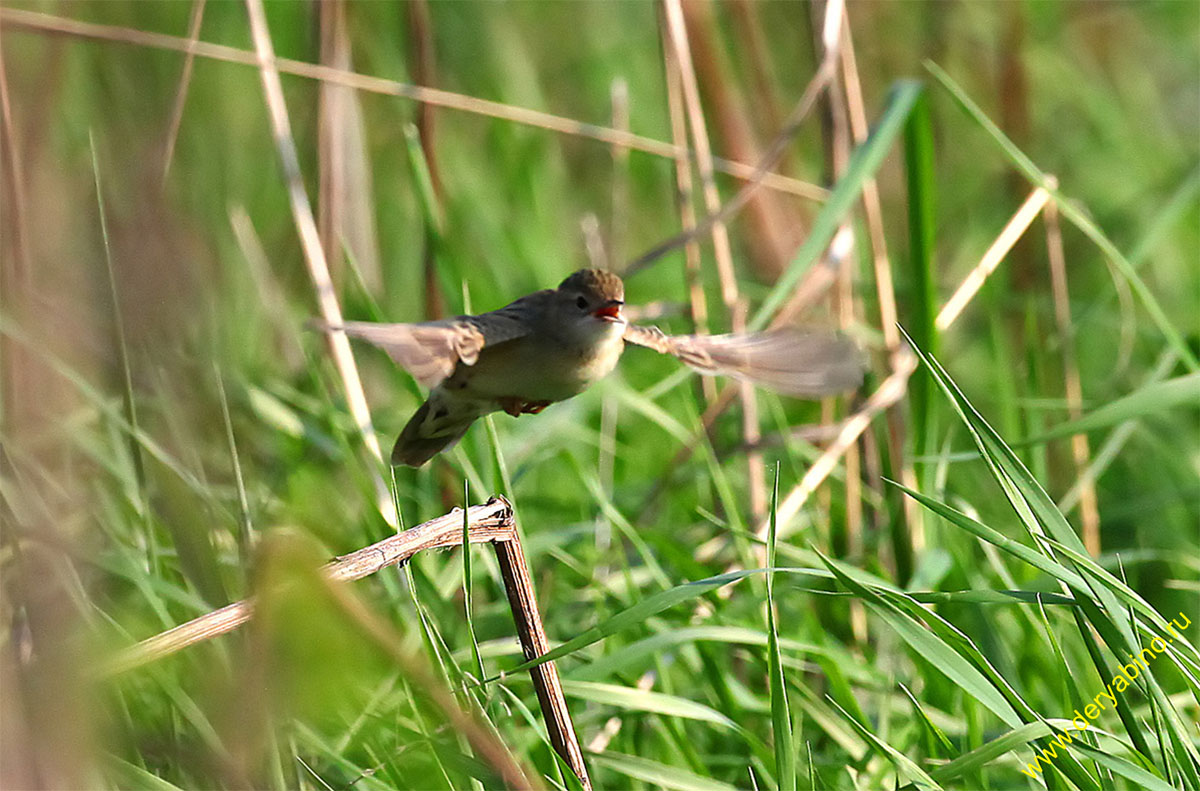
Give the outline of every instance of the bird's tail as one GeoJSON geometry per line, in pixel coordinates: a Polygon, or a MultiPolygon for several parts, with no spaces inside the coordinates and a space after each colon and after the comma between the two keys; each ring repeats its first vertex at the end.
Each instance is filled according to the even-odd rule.
{"type": "Polygon", "coordinates": [[[461,439],[471,425],[482,413],[472,405],[448,403],[440,397],[440,392],[435,390],[404,427],[394,445],[391,457],[391,464],[419,467],[441,451],[451,447],[461,439]]]}

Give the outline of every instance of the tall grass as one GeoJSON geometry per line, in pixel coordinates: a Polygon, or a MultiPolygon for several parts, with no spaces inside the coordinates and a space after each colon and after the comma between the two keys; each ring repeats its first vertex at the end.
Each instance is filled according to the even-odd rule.
{"type": "MultiPolygon", "coordinates": [[[[759,393],[762,456],[777,478],[768,518],[755,523],[740,406],[718,414],[694,378],[650,352],[631,348],[610,380],[535,417],[494,417],[431,465],[395,471],[389,496],[407,527],[497,492],[514,502],[553,651],[596,789],[1199,788],[1200,653],[1195,623],[1200,582],[1197,341],[1200,180],[1194,3],[1143,3],[1130,6],[851,4],[848,13],[870,132],[837,169],[838,109],[818,109],[786,149],[781,170],[728,225],[749,327],[762,328],[805,293],[801,322],[825,326],[849,312],[870,368],[863,392],[824,414],[855,416],[888,381],[908,388],[888,413],[821,426],[822,407],[759,393]],[[1041,221],[1036,220],[953,324],[939,329],[936,313],[1035,187],[1045,187],[1061,214],[1083,414],[1071,420],[1041,221]],[[905,358],[887,359],[875,254],[887,255],[900,321],[921,364],[906,380],[905,358]],[[837,463],[796,512],[783,506],[839,432],[852,430],[862,465],[857,480],[837,463]],[[822,285],[829,243],[847,222],[856,231],[849,310],[837,311],[822,285]],[[1072,722],[1156,638],[1165,646],[1082,734],[1072,722]],[[1085,551],[1075,510],[1084,486],[1096,486],[1101,553],[1085,551]],[[886,251],[873,249],[860,206],[877,183],[886,251]],[[790,254],[777,260],[752,234],[772,215],[790,254]],[[1064,439],[1083,431],[1093,441],[1084,479],[1064,439]],[[851,513],[863,514],[862,553],[845,551],[851,513]]],[[[405,569],[330,591],[311,571],[324,560],[388,535],[370,458],[322,339],[301,329],[316,311],[255,64],[225,50],[199,50],[190,69],[153,34],[184,37],[198,19],[199,40],[253,53],[243,4],[7,4],[0,12],[3,404],[0,785],[9,788],[498,788],[523,772],[533,787],[579,788],[543,727],[494,558],[487,552],[421,554],[405,569]],[[94,672],[119,648],[246,595],[259,597],[260,617],[238,632],[108,679],[94,672]]],[[[342,6],[354,71],[390,82],[356,82],[361,125],[345,124],[340,145],[319,142],[318,83],[280,64],[302,181],[316,205],[356,212],[325,244],[340,307],[349,318],[404,321],[497,307],[584,264],[583,217],[598,217],[592,236],[630,260],[680,229],[659,9],[651,3],[429,3],[428,19],[387,2],[342,6]],[[430,122],[397,87],[419,73],[442,91],[430,122]],[[628,134],[608,128],[616,80],[627,86],[628,134]],[[347,195],[330,195],[320,167],[343,167],[347,195]],[[414,53],[432,43],[433,70],[414,53]]],[[[728,160],[769,140],[817,66],[824,9],[795,4],[682,5],[724,200],[743,185],[728,160]]],[[[659,311],[664,330],[690,331],[685,253],[679,248],[627,280],[629,303],[659,311]]],[[[420,402],[420,389],[382,354],[354,349],[383,447],[420,402]]],[[[335,4],[271,4],[265,18],[278,57],[319,63],[319,17],[335,4]]],[[[725,305],[707,243],[698,280],[709,306],[725,305]]],[[[726,306],[708,313],[711,331],[727,330],[726,306]]]]}

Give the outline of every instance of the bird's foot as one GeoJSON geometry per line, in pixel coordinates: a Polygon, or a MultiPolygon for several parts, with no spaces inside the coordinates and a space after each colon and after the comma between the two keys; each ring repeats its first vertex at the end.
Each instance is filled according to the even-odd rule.
{"type": "Polygon", "coordinates": [[[523,414],[537,414],[550,405],[551,401],[529,401],[516,397],[502,397],[496,400],[504,411],[515,418],[523,414]]]}

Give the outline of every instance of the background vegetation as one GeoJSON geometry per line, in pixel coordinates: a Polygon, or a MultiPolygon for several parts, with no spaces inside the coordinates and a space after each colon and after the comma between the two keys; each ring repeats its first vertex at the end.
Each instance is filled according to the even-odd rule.
{"type": "MultiPolygon", "coordinates": [[[[601,635],[558,660],[596,788],[1196,788],[1200,655],[1181,641],[1099,726],[1106,731],[1033,780],[1021,772],[1058,728],[1179,612],[1195,616],[1200,566],[1197,411],[1200,5],[1184,3],[851,3],[846,11],[866,119],[877,132],[852,160],[844,72],[789,142],[779,172],[834,192],[767,189],[730,223],[737,289],[753,317],[778,282],[799,288],[802,323],[846,327],[864,346],[871,368],[861,394],[815,405],[758,393],[760,441],[748,443],[738,402],[702,431],[709,393],[668,359],[633,349],[609,381],[536,417],[496,417],[435,463],[394,474],[400,517],[409,526],[498,492],[514,501],[550,639],[601,635]],[[883,271],[893,279],[899,321],[962,389],[921,369],[798,510],[782,513],[772,542],[762,498],[776,473],[782,502],[892,369],[883,271]],[[933,318],[1044,175],[1055,174],[1059,191],[958,319],[942,332],[933,318]],[[815,259],[840,221],[850,221],[858,243],[836,284],[815,259]],[[878,155],[879,248],[861,201],[866,150],[878,155]],[[762,565],[767,543],[779,574],[748,574],[724,587],[679,585],[762,565]],[[1069,296],[1052,288],[1051,257],[1060,228],[1069,296]],[[928,500],[921,506],[883,478],[905,482],[928,500]],[[1091,441],[1072,450],[1072,424],[1091,441]]],[[[495,765],[470,749],[427,692],[309,576],[315,564],[389,535],[370,481],[381,468],[365,451],[322,338],[301,328],[317,311],[256,66],[201,54],[191,64],[157,33],[254,52],[242,2],[8,2],[0,11],[3,105],[3,653],[0,785],[9,788],[495,788],[495,765]],[[110,678],[95,675],[116,649],[256,591],[264,616],[242,631],[110,678]]],[[[496,307],[592,261],[616,268],[681,228],[674,159],[595,140],[596,132],[493,117],[493,102],[672,142],[662,6],[647,2],[375,3],[269,3],[266,18],[277,55],[467,96],[459,110],[377,92],[327,90],[315,79],[283,76],[292,129],[346,316],[404,321],[496,307]]],[[[352,589],[545,786],[569,785],[548,747],[526,673],[464,689],[521,661],[492,555],[476,548],[465,585],[461,552],[431,553],[352,589]]],[[[703,109],[717,156],[754,164],[818,68],[823,5],[728,0],[685,7],[703,109]]],[[[678,249],[628,280],[629,299],[670,332],[692,330],[686,255],[678,249]]],[[[355,349],[384,448],[421,399],[415,383],[374,349],[355,349]]],[[[705,235],[698,276],[712,332],[735,325],[705,235]]],[[[697,168],[685,203],[704,215],[697,168]]],[[[718,174],[724,200],[744,182],[718,174]]]]}

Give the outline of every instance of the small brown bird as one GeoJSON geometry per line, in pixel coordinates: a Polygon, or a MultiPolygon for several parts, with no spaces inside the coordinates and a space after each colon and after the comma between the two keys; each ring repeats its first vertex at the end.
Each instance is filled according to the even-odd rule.
{"type": "Polygon", "coordinates": [[[791,396],[818,397],[858,387],[863,375],[856,347],[844,336],[785,328],[762,333],[710,336],[667,336],[656,328],[631,325],[623,318],[624,286],[617,274],[597,269],[583,269],[569,276],[555,289],[541,290],[488,313],[414,324],[347,322],[341,327],[321,326],[327,330],[340,330],[378,346],[430,390],[429,397],[408,422],[393,447],[392,464],[418,467],[459,440],[477,418],[502,410],[511,415],[536,414],[549,405],[573,397],[613,370],[628,342],[671,355],[703,374],[734,376],[791,396]]]}

